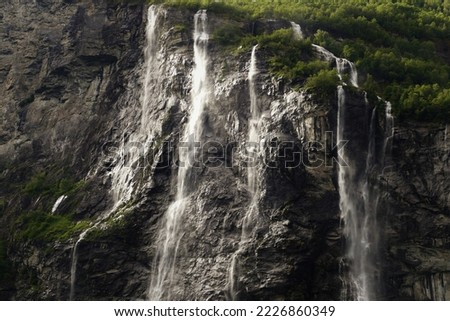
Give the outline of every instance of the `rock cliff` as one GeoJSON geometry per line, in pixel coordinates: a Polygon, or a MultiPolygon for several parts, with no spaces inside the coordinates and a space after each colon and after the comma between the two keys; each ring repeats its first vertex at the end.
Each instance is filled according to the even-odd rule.
{"type": "MultiPolygon", "coordinates": [[[[193,12],[186,9],[165,8],[160,10],[155,28],[155,46],[149,54],[146,47],[147,7],[140,5],[119,5],[104,1],[8,1],[0,3],[0,86],[1,90],[0,139],[0,240],[5,242],[8,254],[0,259],[11,277],[0,282],[0,298],[23,300],[66,300],[70,298],[82,300],[146,299],[157,245],[155,241],[167,210],[175,196],[180,140],[190,112],[193,62],[193,12]],[[68,196],[55,208],[55,202],[62,195],[68,196]],[[90,228],[81,241],[80,234],[90,228]]],[[[296,90],[283,80],[271,77],[262,50],[258,55],[258,74],[255,81],[261,113],[261,135],[264,139],[264,156],[258,168],[259,194],[259,219],[253,236],[239,251],[238,300],[337,300],[341,298],[342,285],[340,263],[344,254],[336,170],[337,98],[322,102],[309,93],[296,90]]],[[[228,275],[232,257],[240,245],[242,222],[251,200],[247,184],[247,162],[242,147],[247,138],[250,100],[247,77],[251,52],[227,49],[213,38],[208,43],[209,100],[201,120],[204,131],[201,140],[204,145],[193,173],[195,183],[182,224],[182,241],[178,253],[173,300],[230,300],[228,275]]],[[[450,298],[449,142],[446,126],[405,123],[397,124],[385,168],[371,180],[381,195],[377,214],[380,222],[380,299],[446,300],[450,298]]],[[[348,89],[347,104],[349,126],[346,130],[355,164],[362,164],[367,156],[367,144],[373,106],[366,104],[363,92],[348,89]]],[[[249,33],[291,27],[288,21],[261,21],[256,24],[235,22],[249,33]]],[[[212,31],[229,22],[229,18],[211,12],[207,27],[212,31]]],[[[379,141],[383,141],[384,114],[380,108],[377,130],[379,141]]]]}

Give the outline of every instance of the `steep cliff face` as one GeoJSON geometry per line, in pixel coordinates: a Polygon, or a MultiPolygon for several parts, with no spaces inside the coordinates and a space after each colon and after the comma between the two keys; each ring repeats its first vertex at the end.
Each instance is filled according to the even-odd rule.
{"type": "MultiPolygon", "coordinates": [[[[193,60],[193,12],[182,9],[157,9],[152,36],[157,39],[149,49],[148,13],[145,7],[112,5],[102,1],[87,1],[79,3],[34,1],[24,5],[13,0],[1,4],[1,27],[3,46],[0,53],[1,118],[0,139],[2,198],[1,238],[6,240],[15,281],[1,286],[5,297],[17,299],[70,299],[105,299],[146,299],[158,244],[154,242],[164,222],[164,216],[175,197],[181,135],[190,115],[193,60]],[[55,218],[68,221],[69,233],[61,233],[51,224],[55,218]],[[30,231],[37,215],[51,222],[30,231]],[[51,214],[56,201],[62,195],[69,196],[51,214]],[[90,226],[90,230],[80,241],[79,234],[90,226]]],[[[306,92],[298,92],[268,73],[263,51],[257,52],[259,73],[255,79],[258,105],[261,111],[260,137],[264,139],[264,150],[258,164],[259,213],[252,237],[242,244],[241,235],[242,225],[252,197],[247,184],[247,160],[243,149],[251,116],[248,77],[251,51],[236,53],[211,39],[208,45],[208,101],[201,119],[203,148],[192,172],[193,186],[181,224],[182,235],[176,263],[171,299],[210,300],[230,299],[230,269],[234,254],[237,261],[237,299],[327,300],[340,298],[342,285],[339,265],[343,252],[334,145],[337,122],[337,98],[328,103],[319,103],[306,92]]],[[[372,184],[380,186],[383,196],[379,211],[383,263],[380,282],[385,288],[383,297],[391,299],[449,299],[448,231],[449,226],[448,145],[446,130],[405,124],[396,127],[389,166],[372,184]]],[[[349,91],[347,99],[348,136],[355,166],[365,162],[372,108],[366,104],[362,93],[349,91]]],[[[289,21],[258,22],[254,32],[290,27],[289,21]]],[[[211,13],[207,19],[210,34],[228,19],[211,13]]],[[[382,141],[383,116],[381,110],[377,127],[382,141]]]]}
{"type": "MultiPolygon", "coordinates": [[[[0,148],[2,177],[1,192],[4,205],[2,218],[2,238],[9,238],[10,258],[15,261],[17,298],[63,298],[64,288],[63,281],[70,269],[71,242],[55,245],[55,255],[44,253],[46,240],[20,245],[15,230],[18,213],[50,213],[57,194],[49,190],[59,190],[58,185],[62,182],[72,183],[84,179],[89,171],[95,167],[101,153],[101,147],[108,139],[109,133],[114,131],[114,120],[119,113],[125,96],[131,96],[129,88],[138,87],[139,77],[133,72],[142,54],[143,31],[142,27],[143,7],[121,6],[110,6],[104,1],[85,1],[75,4],[70,1],[2,1],[1,32],[2,41],[0,86],[2,91],[1,104],[0,148]],[[48,193],[23,193],[24,184],[38,176],[44,178],[48,193]],[[44,280],[49,285],[40,287],[44,280]]],[[[74,193],[58,210],[68,213],[77,220],[83,217],[95,216],[106,208],[109,187],[101,179],[93,178],[85,186],[85,195],[74,193]]]]}
{"type": "Polygon", "coordinates": [[[394,298],[424,300],[450,300],[449,273],[449,190],[449,143],[447,135],[447,127],[434,128],[426,127],[420,124],[404,124],[407,125],[397,128],[392,151],[392,158],[382,178],[387,205],[382,215],[386,229],[386,264],[385,269],[388,280],[386,292],[389,298],[394,298]]]}

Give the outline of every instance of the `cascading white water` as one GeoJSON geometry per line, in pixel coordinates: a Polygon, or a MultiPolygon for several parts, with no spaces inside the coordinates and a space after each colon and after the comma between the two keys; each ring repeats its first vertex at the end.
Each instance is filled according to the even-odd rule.
{"type": "Polygon", "coordinates": [[[251,203],[242,221],[241,234],[241,238],[238,249],[232,256],[229,270],[228,291],[231,299],[236,301],[239,290],[239,284],[238,279],[239,275],[238,266],[238,256],[246,242],[250,239],[258,222],[259,210],[259,192],[260,188],[258,182],[258,159],[260,151],[260,144],[261,116],[261,112],[258,104],[256,86],[256,77],[258,73],[256,52],[257,50],[257,45],[255,45],[252,50],[248,75],[251,117],[249,122],[247,148],[250,155],[247,165],[247,182],[249,191],[251,195],[251,203]]]}
{"type": "MultiPolygon", "coordinates": [[[[339,157],[348,162],[348,166],[339,166],[338,179],[339,187],[341,219],[343,223],[343,232],[346,242],[345,262],[348,270],[342,278],[344,282],[342,295],[342,299],[371,300],[376,299],[379,293],[378,284],[380,276],[378,264],[379,246],[379,229],[377,219],[377,213],[380,197],[379,188],[374,182],[379,174],[384,170],[386,153],[388,155],[393,133],[393,120],[390,103],[386,103],[384,140],[382,149],[377,152],[377,109],[373,108],[370,123],[365,170],[361,172],[351,166],[357,166],[358,162],[343,150],[339,150],[339,157]]],[[[345,124],[346,114],[345,92],[343,87],[339,85],[338,90],[337,142],[346,140],[345,131],[349,125],[345,124]]],[[[369,108],[368,101],[366,96],[366,108],[369,108]]]]}
{"type": "Polygon", "coordinates": [[[342,80],[344,74],[348,73],[351,83],[354,87],[358,87],[358,72],[355,64],[344,58],[336,57],[333,53],[322,47],[313,43],[313,48],[329,62],[335,62],[337,71],[340,79],[342,80]]]}
{"type": "Polygon", "coordinates": [[[392,106],[390,102],[386,102],[385,109],[385,138],[383,148],[383,172],[386,166],[385,161],[385,157],[386,155],[390,155],[392,146],[392,140],[394,136],[394,118],[392,114],[392,106]]]}
{"type": "Polygon", "coordinates": [[[149,291],[148,296],[150,300],[170,300],[172,288],[175,282],[176,274],[176,261],[180,243],[183,235],[182,230],[183,217],[192,187],[190,175],[194,166],[195,156],[195,143],[200,141],[203,130],[202,115],[207,104],[210,89],[207,79],[208,53],[207,48],[209,37],[207,30],[207,14],[205,10],[201,10],[195,14],[194,21],[194,61],[195,65],[192,74],[192,89],[191,94],[192,106],[188,122],[184,131],[183,140],[188,146],[180,146],[179,151],[179,155],[180,165],[178,170],[177,183],[177,190],[175,200],[169,207],[163,218],[163,224],[156,241],[157,247],[157,251],[154,259],[149,291]]]}
{"type": "MultiPolygon", "coordinates": [[[[355,169],[350,161],[345,149],[341,148],[338,152],[339,159],[345,161],[347,164],[339,164],[338,171],[338,180],[340,200],[339,204],[341,216],[341,220],[343,223],[343,233],[345,237],[347,245],[345,256],[346,262],[349,266],[348,276],[343,276],[344,283],[342,297],[344,299],[351,299],[366,300],[369,292],[366,272],[364,266],[366,261],[365,248],[367,246],[364,234],[365,228],[362,223],[364,220],[364,214],[358,204],[360,200],[359,190],[361,186],[355,176],[355,169]]],[[[342,142],[346,140],[345,134],[345,114],[346,100],[344,88],[338,85],[338,102],[337,125],[337,142],[342,142]]]]}
{"type": "MultiPolygon", "coordinates": [[[[373,245],[371,242],[371,237],[375,228],[373,224],[376,213],[376,207],[374,214],[373,209],[375,205],[371,203],[373,199],[368,179],[368,175],[375,161],[375,119],[376,111],[373,110],[369,136],[369,144],[366,162],[366,172],[363,178],[356,177],[357,169],[343,148],[339,149],[338,154],[340,160],[344,160],[346,164],[339,164],[338,171],[338,180],[340,200],[339,204],[341,216],[341,220],[343,223],[343,232],[346,242],[345,260],[348,265],[348,275],[342,276],[343,284],[342,298],[345,300],[349,299],[364,300],[370,300],[373,293],[371,278],[374,271],[371,262],[370,252],[373,245]]],[[[345,134],[346,122],[346,100],[345,91],[342,86],[338,86],[337,142],[342,142],[346,140],[345,134]]]]}
{"type": "MultiPolygon", "coordinates": [[[[373,185],[371,181],[371,175],[376,166],[376,108],[372,110],[368,141],[368,148],[366,160],[366,166],[364,176],[359,180],[353,180],[354,188],[361,188],[362,196],[363,208],[353,212],[347,212],[344,218],[345,223],[344,234],[347,240],[347,250],[346,255],[351,263],[349,271],[349,276],[352,283],[350,290],[352,292],[350,297],[360,300],[370,300],[376,297],[375,281],[377,274],[375,258],[378,251],[378,230],[376,217],[379,198],[379,193],[373,185]]],[[[358,199],[354,199],[350,202],[357,203],[358,199]]],[[[368,107],[368,103],[366,98],[366,107],[368,107]]]]}
{"type": "Polygon", "coordinates": [[[260,125],[261,119],[261,113],[258,105],[256,88],[255,79],[258,73],[257,64],[257,60],[256,55],[257,45],[253,47],[251,56],[250,65],[248,76],[249,87],[250,105],[251,117],[249,121],[248,143],[250,144],[251,151],[252,155],[252,159],[248,167],[248,186],[251,193],[253,197],[257,194],[258,189],[257,178],[258,170],[256,166],[257,162],[256,155],[258,154],[259,144],[260,125]]]}
{"type": "Polygon", "coordinates": [[[294,22],[290,22],[292,27],[292,29],[296,38],[299,39],[304,39],[304,35],[300,25],[294,22]]]}
{"type": "MultiPolygon", "coordinates": [[[[372,113],[371,122],[369,133],[365,173],[362,177],[358,177],[358,169],[352,167],[356,165],[343,148],[338,150],[339,160],[346,162],[338,165],[338,187],[340,199],[339,204],[341,220],[343,224],[343,232],[346,242],[345,264],[343,266],[345,271],[341,271],[341,278],[343,282],[342,299],[371,300],[375,294],[374,278],[376,273],[374,258],[377,252],[377,242],[376,212],[378,205],[378,192],[371,186],[370,175],[376,164],[376,147],[375,143],[376,113],[375,108],[372,113]]],[[[349,73],[351,82],[354,87],[358,87],[358,74],[355,65],[346,59],[336,57],[333,53],[320,46],[313,44],[313,48],[329,62],[335,62],[339,78],[342,80],[345,73],[349,73]]],[[[346,125],[346,96],[343,86],[338,86],[337,143],[346,141],[345,133],[346,125]]],[[[368,108],[367,95],[365,101],[368,108]]]]}
{"type": "Polygon", "coordinates": [[[342,79],[342,75],[347,72],[349,73],[350,79],[351,84],[355,87],[358,87],[358,73],[356,67],[353,63],[348,60],[344,58],[337,58],[337,56],[335,60],[339,76],[340,75],[341,80],[342,79]]]}
{"type": "Polygon", "coordinates": [[[141,117],[140,129],[137,136],[138,140],[139,141],[144,143],[144,152],[146,153],[150,147],[153,138],[152,125],[152,118],[150,105],[153,92],[149,89],[152,87],[154,81],[157,80],[160,75],[158,68],[159,66],[159,62],[157,56],[158,41],[157,26],[160,16],[163,12],[162,7],[153,5],[149,7],[147,18],[146,33],[146,46],[144,51],[145,67],[145,75],[143,81],[143,89],[141,97],[141,104],[142,108],[141,117]]]}
{"type": "Polygon", "coordinates": [[[323,47],[315,44],[312,44],[312,47],[324,58],[329,62],[335,61],[336,60],[336,56],[332,53],[323,47]]]}
{"type": "Polygon", "coordinates": [[[157,22],[162,11],[161,7],[153,5],[149,7],[147,14],[146,35],[146,46],[144,52],[144,63],[143,90],[141,94],[141,120],[138,129],[133,128],[133,120],[126,124],[124,132],[132,132],[126,141],[122,140],[120,148],[120,154],[115,165],[110,172],[112,190],[111,188],[113,202],[111,209],[101,215],[94,224],[80,234],[72,249],[72,256],[70,276],[70,300],[75,300],[77,266],[78,260],[78,252],[79,246],[89,232],[97,227],[107,218],[116,212],[117,209],[131,199],[135,188],[135,176],[138,171],[143,169],[142,157],[146,155],[150,147],[153,136],[151,122],[151,116],[149,109],[151,93],[149,89],[153,80],[157,78],[158,62],[156,57],[157,49],[157,22]]]}
{"type": "Polygon", "coordinates": [[[77,268],[78,256],[78,248],[80,243],[82,242],[89,231],[91,231],[93,227],[87,229],[81,233],[72,250],[72,256],[70,276],[71,276],[70,280],[71,284],[70,291],[70,295],[69,300],[72,300],[71,301],[75,299],[76,281],[77,268]]]}
{"type": "Polygon", "coordinates": [[[51,212],[52,214],[55,213],[61,203],[66,199],[67,199],[67,196],[65,195],[61,195],[56,201],[53,206],[51,212]]]}
{"type": "Polygon", "coordinates": [[[135,177],[138,172],[144,169],[145,164],[142,160],[147,155],[154,137],[150,100],[152,93],[151,88],[153,83],[158,77],[159,63],[157,57],[158,40],[157,35],[157,23],[161,14],[163,9],[158,6],[153,5],[148,8],[146,30],[146,46],[144,50],[144,61],[142,82],[143,84],[143,89],[140,96],[141,110],[140,124],[137,130],[134,126],[134,122],[132,119],[126,126],[125,133],[131,133],[127,139],[123,138],[120,148],[121,154],[111,173],[113,200],[115,207],[112,212],[120,206],[130,200],[135,189],[135,177]]]}

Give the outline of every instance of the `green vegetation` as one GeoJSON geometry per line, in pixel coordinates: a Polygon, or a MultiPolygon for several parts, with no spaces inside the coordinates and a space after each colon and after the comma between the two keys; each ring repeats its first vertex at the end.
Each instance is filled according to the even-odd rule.
{"type": "MultiPolygon", "coordinates": [[[[279,29],[270,34],[265,34],[253,37],[254,36],[248,36],[241,41],[241,45],[246,49],[250,47],[249,44],[253,45],[257,43],[269,57],[268,60],[271,71],[280,76],[287,78],[291,80],[297,78],[304,78],[305,73],[309,75],[305,67],[305,61],[312,60],[312,51],[311,42],[308,40],[296,40],[291,29],[279,29]]],[[[328,65],[323,63],[322,68],[328,65]]]]}
{"type": "Polygon", "coordinates": [[[125,213],[118,217],[111,217],[101,224],[100,224],[95,228],[89,231],[86,236],[86,240],[95,240],[107,237],[111,235],[117,237],[121,237],[130,232],[127,228],[130,222],[126,222],[125,216],[129,213],[125,213]]]}
{"type": "Polygon", "coordinates": [[[31,210],[20,214],[15,222],[15,238],[23,240],[31,240],[39,242],[46,242],[58,240],[65,240],[87,228],[90,222],[86,220],[78,221],[73,218],[74,214],[73,208],[79,200],[76,195],[85,187],[85,181],[77,181],[70,177],[63,177],[64,170],[52,172],[39,172],[33,175],[27,182],[23,184],[21,189],[23,194],[34,199],[40,197],[40,203],[31,210]],[[62,194],[68,196],[65,207],[66,213],[62,214],[50,213],[51,208],[54,203],[62,194]]]}
{"type": "MultiPolygon", "coordinates": [[[[308,40],[323,46],[337,55],[355,62],[360,72],[368,80],[360,86],[373,96],[378,95],[392,102],[395,114],[401,118],[435,121],[448,121],[450,117],[450,20],[450,0],[400,0],[394,1],[354,0],[224,0],[150,0],[151,3],[163,3],[173,6],[181,6],[194,10],[203,8],[220,15],[227,15],[234,20],[245,21],[260,18],[282,18],[300,23],[303,29],[312,35],[308,40]]],[[[275,74],[298,82],[309,75],[318,75],[318,70],[328,68],[310,60],[304,61],[304,54],[293,55],[291,50],[295,43],[279,33],[273,36],[278,39],[279,47],[270,58],[271,69],[275,74]]],[[[248,41],[248,36],[242,35],[242,31],[235,27],[224,26],[222,30],[216,31],[214,38],[222,44],[239,46],[248,41]]]]}
{"type": "Polygon", "coordinates": [[[65,240],[86,229],[89,225],[89,221],[73,221],[70,215],[55,215],[47,213],[43,211],[36,210],[24,214],[19,217],[16,222],[17,232],[15,236],[19,239],[46,242],[58,240],[65,240]]]}
{"type": "Polygon", "coordinates": [[[187,26],[184,24],[178,24],[174,26],[174,31],[177,32],[185,32],[187,30],[187,26]]]}
{"type": "Polygon", "coordinates": [[[215,30],[214,31],[213,35],[212,35],[214,40],[220,43],[221,45],[226,46],[235,45],[239,44],[242,39],[244,36],[244,34],[240,27],[231,23],[227,23],[215,30]]]}
{"type": "Polygon", "coordinates": [[[86,240],[95,240],[103,238],[107,238],[109,236],[114,236],[115,238],[119,238],[128,239],[136,237],[135,229],[131,226],[136,222],[130,215],[134,214],[133,209],[137,201],[128,201],[127,203],[122,205],[114,214],[109,216],[94,228],[89,231],[86,236],[86,240]]]}
{"type": "Polygon", "coordinates": [[[317,94],[318,98],[325,99],[330,98],[330,93],[334,93],[339,82],[340,81],[336,71],[332,70],[321,70],[316,74],[308,78],[306,84],[306,88],[311,89],[317,94]]]}
{"type": "Polygon", "coordinates": [[[25,185],[23,189],[23,192],[31,196],[49,196],[72,195],[78,191],[84,186],[84,182],[82,181],[77,182],[72,179],[68,178],[64,178],[58,179],[56,176],[58,175],[50,175],[44,172],[41,172],[34,175],[25,185]]]}

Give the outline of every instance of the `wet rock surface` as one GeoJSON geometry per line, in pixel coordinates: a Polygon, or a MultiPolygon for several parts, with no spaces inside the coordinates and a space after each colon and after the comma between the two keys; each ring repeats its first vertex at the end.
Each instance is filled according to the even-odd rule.
{"type": "Polygon", "coordinates": [[[392,151],[392,158],[382,178],[382,183],[385,187],[385,197],[387,201],[387,207],[384,211],[383,220],[386,227],[386,275],[388,279],[386,292],[389,298],[416,299],[421,300],[450,300],[450,289],[447,281],[450,268],[449,259],[449,209],[450,205],[449,192],[449,143],[445,127],[429,128],[419,124],[409,124],[409,126],[397,128],[392,151]]]}
{"type": "MultiPolygon", "coordinates": [[[[143,56],[146,8],[139,6],[121,6],[102,1],[86,1],[75,4],[64,1],[31,1],[26,5],[7,0],[2,3],[0,69],[1,106],[0,147],[2,182],[8,182],[0,193],[5,202],[0,231],[1,237],[8,240],[8,257],[15,269],[15,287],[7,292],[10,299],[33,300],[65,300],[69,298],[72,251],[77,236],[53,242],[24,241],[17,237],[15,221],[20,214],[38,209],[49,211],[56,199],[50,197],[26,196],[10,184],[24,185],[32,172],[70,169],[76,179],[86,181],[85,187],[72,197],[73,203],[62,204],[59,211],[73,211],[75,219],[94,221],[113,206],[111,171],[117,161],[104,146],[118,148],[140,124],[143,56]]],[[[330,104],[317,103],[308,93],[295,91],[269,75],[264,61],[260,61],[257,83],[258,102],[262,112],[262,135],[265,139],[264,166],[259,167],[261,219],[254,237],[246,243],[239,255],[239,300],[339,300],[341,289],[339,263],[343,253],[335,163],[317,166],[317,159],[333,158],[332,151],[311,146],[304,148],[305,142],[318,142],[325,146],[335,144],[329,132],[336,132],[337,99],[330,104]],[[293,161],[296,166],[286,166],[286,160],[293,161]],[[294,147],[280,150],[269,146],[294,147]]],[[[79,246],[75,299],[84,300],[146,299],[156,247],[154,242],[164,214],[175,196],[179,138],[187,119],[190,103],[191,73],[193,62],[192,41],[193,11],[168,9],[158,22],[157,69],[148,89],[151,95],[150,126],[156,138],[145,160],[161,165],[155,168],[146,167],[138,176],[133,196],[126,209],[83,240],[79,246]]],[[[184,218],[182,244],[179,251],[175,299],[204,300],[224,300],[229,298],[227,280],[231,257],[240,243],[242,220],[250,202],[242,144],[246,141],[250,117],[247,75],[251,53],[233,56],[212,40],[209,46],[209,81],[214,84],[203,120],[205,131],[202,140],[216,146],[237,147],[202,151],[203,160],[195,170],[196,182],[184,218]]],[[[397,125],[388,166],[374,184],[382,186],[383,200],[379,215],[383,225],[383,284],[387,299],[449,299],[449,191],[448,140],[445,128],[432,128],[415,124],[397,125]]],[[[348,134],[358,164],[364,161],[370,115],[361,92],[348,96],[349,116],[355,127],[348,134]]],[[[290,27],[287,21],[265,21],[255,24],[256,30],[290,27]]],[[[213,28],[222,17],[211,17],[213,28]]]]}

